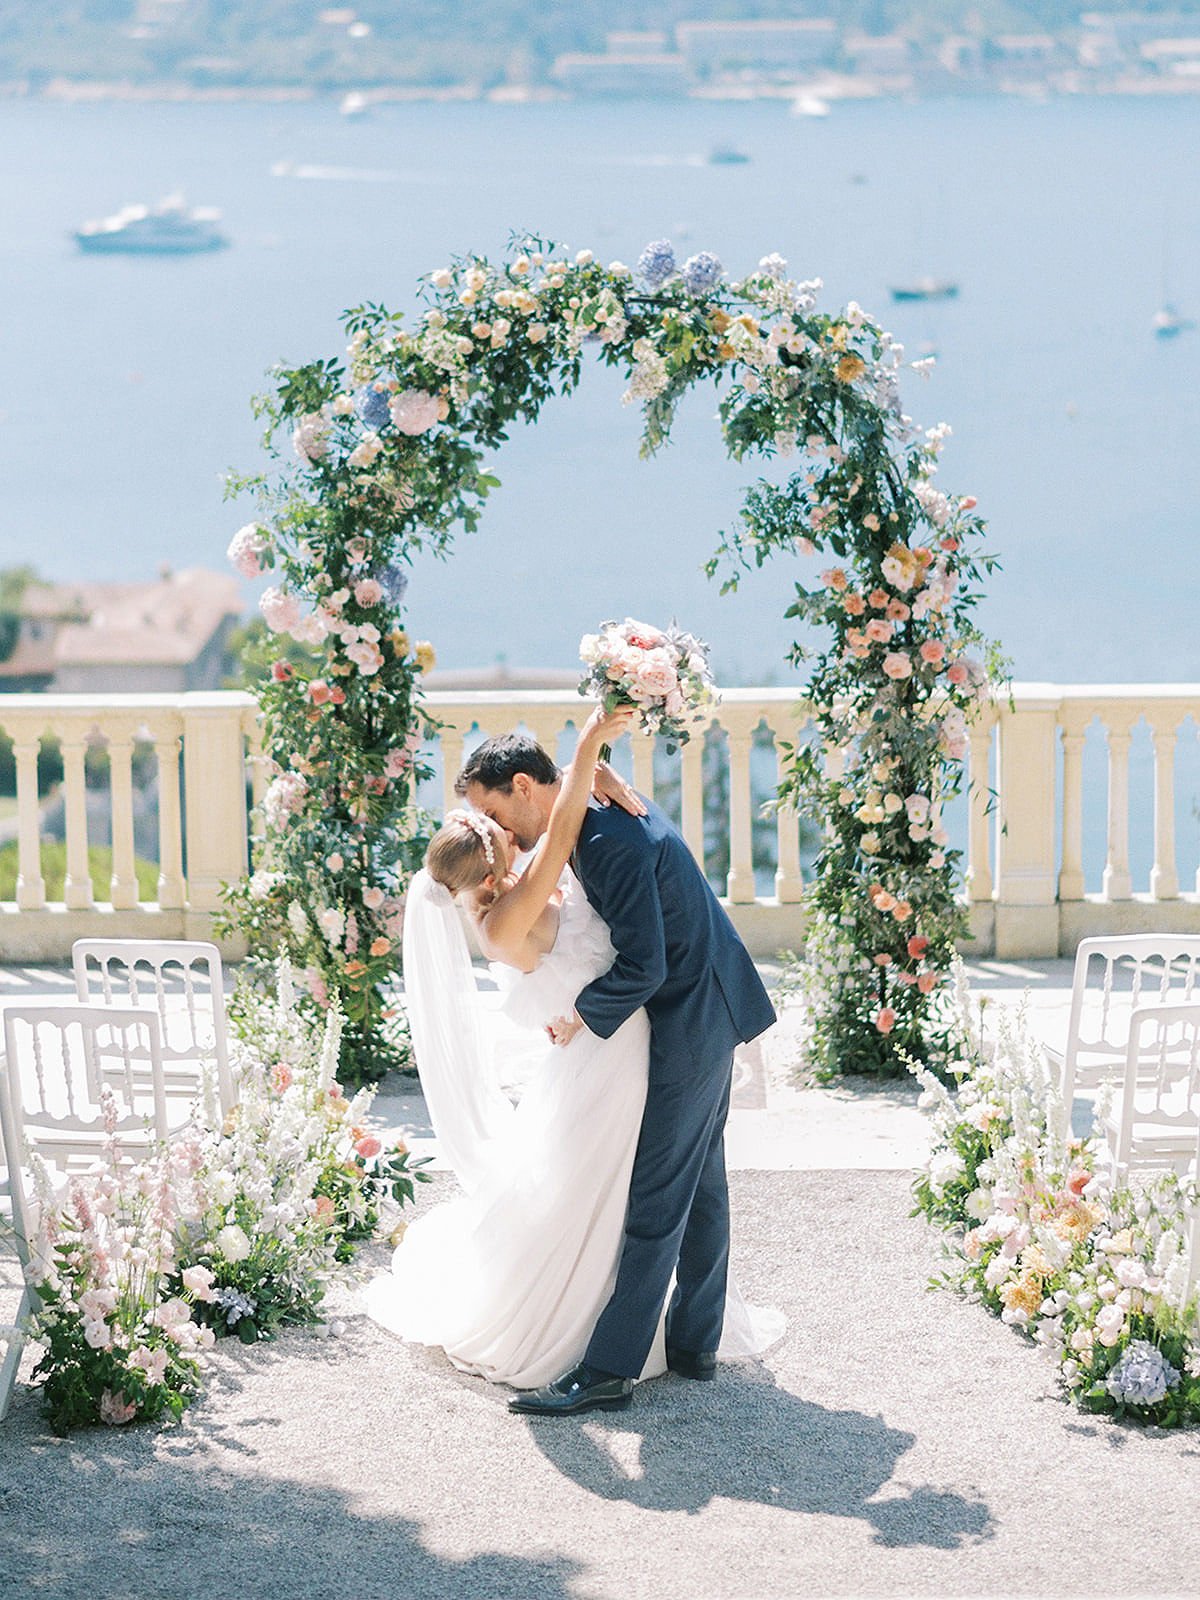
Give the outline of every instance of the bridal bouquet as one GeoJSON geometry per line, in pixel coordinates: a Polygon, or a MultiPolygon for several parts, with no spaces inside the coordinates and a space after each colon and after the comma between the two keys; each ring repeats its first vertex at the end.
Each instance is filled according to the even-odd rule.
{"type": "Polygon", "coordinates": [[[628,618],[623,623],[603,622],[598,633],[583,636],[579,650],[586,669],[578,691],[599,700],[609,711],[626,704],[637,708],[642,729],[680,744],[686,743],[705,708],[715,705],[718,697],[707,659],[707,646],[675,625],[664,631],[628,618]]]}

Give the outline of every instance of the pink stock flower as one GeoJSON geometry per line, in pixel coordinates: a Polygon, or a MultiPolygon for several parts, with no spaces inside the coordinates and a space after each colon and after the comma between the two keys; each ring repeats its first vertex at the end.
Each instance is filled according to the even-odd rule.
{"type": "Polygon", "coordinates": [[[293,1084],[293,1073],[289,1063],[281,1062],[275,1065],[272,1074],[272,1084],[275,1091],[282,1094],[293,1084]]]}
{"type": "Polygon", "coordinates": [[[910,677],[913,669],[910,657],[905,652],[890,652],[883,660],[883,670],[886,676],[897,681],[906,679],[910,677]]]}
{"type": "Polygon", "coordinates": [[[276,661],[272,664],[271,673],[272,680],[278,683],[288,682],[294,675],[294,670],[290,662],[281,659],[276,661]]]}
{"type": "Polygon", "coordinates": [[[354,597],[360,606],[367,608],[377,605],[383,596],[382,587],[377,580],[370,578],[364,578],[354,585],[354,597]]]}

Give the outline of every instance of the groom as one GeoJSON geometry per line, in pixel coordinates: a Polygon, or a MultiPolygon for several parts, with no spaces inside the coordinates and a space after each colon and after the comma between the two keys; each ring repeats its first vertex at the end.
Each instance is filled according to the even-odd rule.
{"type": "MultiPolygon", "coordinates": [[[[668,1366],[683,1377],[713,1378],[723,1322],[729,1247],[729,1212],[723,1141],[735,1047],[765,1031],[776,1016],[750,957],[681,836],[653,803],[639,816],[591,801],[572,863],[592,906],[608,925],[616,954],[612,967],[579,993],[575,1017],[554,1036],[565,1044],[582,1026],[607,1039],[642,1005],[651,1023],[648,1093],[632,1176],[624,1240],[615,1287],[596,1325],[582,1362],[545,1387],[513,1397],[512,1411],[556,1416],[627,1406],[652,1344],[673,1273],[677,1282],[665,1321],[668,1366]]],[[[531,737],[515,734],[487,741],[473,753],[456,782],[457,792],[507,830],[522,850],[532,849],[545,830],[561,780],[550,756],[531,737]]]]}

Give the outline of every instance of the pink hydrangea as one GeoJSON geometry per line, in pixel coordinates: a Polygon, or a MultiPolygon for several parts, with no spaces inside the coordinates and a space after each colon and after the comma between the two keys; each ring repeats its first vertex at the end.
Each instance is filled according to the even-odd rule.
{"type": "Polygon", "coordinates": [[[269,629],[274,633],[289,632],[299,624],[301,619],[301,610],[299,600],[292,594],[276,586],[266,590],[260,598],[259,606],[269,629]]]}
{"type": "Polygon", "coordinates": [[[258,524],[248,524],[239,529],[231,541],[227,551],[228,559],[241,576],[251,580],[261,576],[263,571],[262,558],[269,547],[269,541],[263,529],[258,524]]]}
{"type": "Polygon", "coordinates": [[[437,397],[423,390],[405,390],[395,395],[389,403],[389,412],[393,423],[399,432],[412,436],[424,434],[438,422],[439,404],[437,397]]]}

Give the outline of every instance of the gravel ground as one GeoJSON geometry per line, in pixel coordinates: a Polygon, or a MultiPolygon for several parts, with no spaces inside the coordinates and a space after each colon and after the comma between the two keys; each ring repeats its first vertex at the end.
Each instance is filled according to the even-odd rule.
{"type": "Polygon", "coordinates": [[[553,1422],[509,1417],[502,1392],[455,1374],[436,1353],[408,1348],[369,1324],[349,1299],[346,1334],[331,1341],[300,1331],[262,1348],[223,1347],[214,1358],[206,1397],[174,1429],[88,1432],[60,1442],[44,1430],[34,1393],[22,1388],[0,1433],[0,1593],[88,1600],[301,1600],[329,1595],[364,1600],[749,1600],[828,1595],[1194,1595],[1200,1566],[1200,1442],[1194,1434],[1149,1433],[1081,1416],[1057,1399],[1049,1362],[982,1310],[923,1288],[936,1262],[936,1238],[911,1217],[905,1173],[735,1172],[735,1269],[747,1297],[784,1306],[789,1334],[761,1367],[725,1368],[712,1385],[667,1377],[641,1387],[629,1412],[553,1422]]]}

